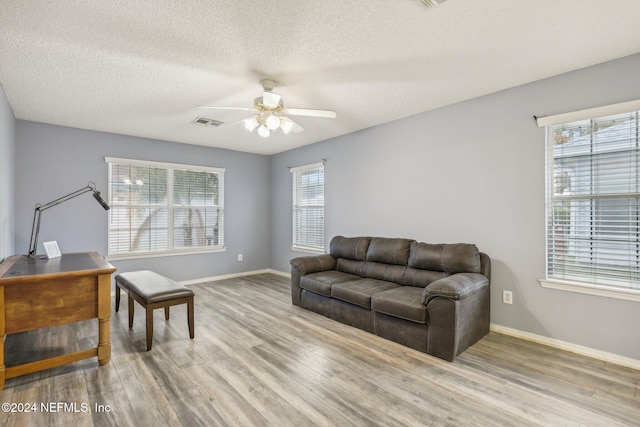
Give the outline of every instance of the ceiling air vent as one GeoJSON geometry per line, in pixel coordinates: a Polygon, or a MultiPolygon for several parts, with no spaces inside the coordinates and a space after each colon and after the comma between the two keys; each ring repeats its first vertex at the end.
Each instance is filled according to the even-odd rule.
{"type": "Polygon", "coordinates": [[[192,123],[201,125],[205,126],[214,127],[220,126],[224,122],[216,120],[202,117],[197,117],[192,123]]]}
{"type": "Polygon", "coordinates": [[[428,8],[436,6],[439,4],[440,4],[447,0],[416,0],[424,6],[428,8]]]}

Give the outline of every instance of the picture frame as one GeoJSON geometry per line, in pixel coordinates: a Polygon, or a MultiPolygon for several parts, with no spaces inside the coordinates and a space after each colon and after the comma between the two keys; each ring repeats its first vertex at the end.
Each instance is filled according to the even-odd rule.
{"type": "Polygon", "coordinates": [[[61,253],[57,243],[57,241],[49,241],[47,242],[43,242],[43,245],[47,255],[47,258],[50,259],[54,258],[61,257],[61,253]]]}

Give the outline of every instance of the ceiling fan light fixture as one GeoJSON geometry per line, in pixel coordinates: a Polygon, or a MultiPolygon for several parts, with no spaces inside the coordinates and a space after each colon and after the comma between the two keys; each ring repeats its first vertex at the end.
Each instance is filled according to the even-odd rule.
{"type": "Polygon", "coordinates": [[[263,94],[262,101],[263,105],[269,108],[277,108],[279,105],[281,100],[281,96],[278,94],[271,92],[264,91],[263,94]]]}
{"type": "MultiPolygon", "coordinates": [[[[282,96],[272,91],[276,85],[276,81],[269,79],[265,79],[260,82],[264,90],[262,96],[255,98],[253,107],[234,107],[212,106],[203,106],[197,108],[223,109],[232,110],[249,111],[253,111],[253,116],[236,122],[237,123],[243,122],[245,128],[251,132],[257,129],[257,133],[264,138],[269,137],[271,133],[281,128],[284,134],[303,132],[304,128],[287,116],[303,116],[321,118],[336,118],[336,112],[331,110],[327,110],[300,108],[285,108],[282,96]]],[[[195,121],[199,123],[204,119],[200,118],[195,121]]],[[[429,0],[441,2],[445,0],[429,0]]]]}
{"type": "Polygon", "coordinates": [[[279,129],[277,128],[280,127],[280,119],[276,116],[272,114],[271,114],[266,117],[266,118],[264,122],[268,129],[273,130],[279,129]]]}
{"type": "Polygon", "coordinates": [[[293,126],[293,121],[290,119],[286,117],[281,117],[280,120],[280,127],[283,131],[286,135],[287,134],[292,130],[293,126]]]}
{"type": "Polygon", "coordinates": [[[269,137],[270,133],[270,131],[268,127],[263,123],[258,129],[257,132],[260,136],[265,138],[269,137]]]}
{"type": "Polygon", "coordinates": [[[258,119],[258,116],[256,116],[243,120],[246,129],[250,131],[253,131],[260,123],[258,119]]]}

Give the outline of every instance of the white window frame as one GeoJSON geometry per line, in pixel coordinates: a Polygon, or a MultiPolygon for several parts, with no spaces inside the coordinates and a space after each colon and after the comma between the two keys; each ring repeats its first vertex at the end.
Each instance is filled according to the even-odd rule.
{"type": "Polygon", "coordinates": [[[325,253],[324,233],[325,231],[324,216],[324,210],[325,206],[324,201],[324,185],[325,181],[324,168],[324,162],[320,162],[296,167],[290,169],[292,180],[292,198],[293,202],[292,211],[292,244],[291,249],[297,251],[316,253],[325,253]],[[322,170],[322,203],[313,205],[306,204],[302,204],[301,200],[298,200],[299,190],[298,185],[301,174],[311,171],[317,169],[322,170]],[[316,236],[316,240],[322,241],[321,245],[315,244],[309,240],[305,241],[298,239],[298,235],[307,233],[299,233],[299,229],[304,226],[297,222],[298,217],[297,212],[302,209],[322,209],[322,220],[321,224],[316,223],[315,226],[321,226],[320,236],[316,236]]]}
{"type": "MultiPolygon", "coordinates": [[[[108,165],[108,199],[111,206],[117,205],[113,202],[112,185],[112,165],[120,165],[137,166],[158,168],[166,170],[168,174],[167,195],[166,203],[157,206],[166,207],[168,219],[167,224],[167,249],[163,250],[143,252],[139,251],[122,253],[108,253],[107,258],[111,260],[116,259],[130,259],[184,255],[200,253],[221,252],[226,251],[224,244],[224,168],[181,164],[131,159],[111,157],[105,157],[105,161],[108,165]],[[185,248],[175,248],[173,240],[174,236],[174,224],[173,217],[175,209],[180,209],[182,206],[174,205],[172,180],[173,172],[178,170],[182,171],[214,173],[218,175],[219,195],[218,205],[214,205],[218,210],[218,245],[197,246],[185,248]]],[[[111,247],[111,219],[112,210],[109,210],[109,229],[108,252],[111,247]]]]}
{"type": "MultiPolygon", "coordinates": [[[[550,217],[553,213],[551,207],[553,202],[554,170],[553,139],[551,135],[553,127],[560,124],[577,122],[583,120],[592,120],[613,115],[640,111],[640,99],[616,104],[544,117],[536,117],[539,127],[546,127],[546,151],[547,155],[546,170],[546,224],[549,225],[550,217]]],[[[630,282],[629,286],[621,286],[617,284],[603,282],[593,283],[586,281],[562,280],[549,276],[549,268],[548,264],[550,247],[549,226],[545,226],[546,240],[546,252],[545,261],[547,265],[545,279],[539,279],[541,286],[547,288],[632,301],[640,301],[640,286],[635,288],[635,283],[630,282]]],[[[629,193],[625,198],[635,198],[634,193],[629,193]]]]}

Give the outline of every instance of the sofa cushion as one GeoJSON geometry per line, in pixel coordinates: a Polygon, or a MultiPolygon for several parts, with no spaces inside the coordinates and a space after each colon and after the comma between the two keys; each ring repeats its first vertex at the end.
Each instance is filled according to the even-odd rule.
{"type": "Polygon", "coordinates": [[[334,270],[326,271],[308,274],[300,278],[300,287],[308,290],[314,293],[330,297],[331,295],[331,288],[334,284],[346,281],[351,281],[359,279],[359,276],[352,275],[334,270]]]}
{"type": "Polygon", "coordinates": [[[412,268],[445,272],[450,274],[461,273],[481,273],[481,266],[479,250],[475,245],[462,243],[448,244],[433,244],[413,242],[411,246],[410,254],[408,262],[408,266],[412,268]]]}
{"type": "Polygon", "coordinates": [[[371,239],[370,237],[357,237],[349,238],[341,236],[335,236],[330,243],[330,254],[336,258],[343,258],[360,261],[364,262],[371,239]]]}
{"type": "Polygon", "coordinates": [[[406,266],[392,265],[374,262],[366,262],[360,275],[363,277],[387,281],[396,283],[402,285],[404,284],[404,278],[406,266]]]}
{"type": "Polygon", "coordinates": [[[364,261],[359,261],[343,258],[337,258],[336,265],[335,269],[339,271],[359,276],[363,276],[363,270],[365,263],[364,261]]]}
{"type": "Polygon", "coordinates": [[[421,302],[422,298],[423,289],[418,287],[406,286],[392,289],[374,294],[371,300],[371,310],[411,321],[424,324],[428,322],[428,316],[426,306],[421,302]]]}
{"type": "Polygon", "coordinates": [[[360,306],[366,308],[371,308],[371,296],[377,293],[401,286],[394,283],[378,280],[365,278],[359,280],[337,283],[331,287],[331,297],[360,306]]]}
{"type": "Polygon", "coordinates": [[[413,240],[396,238],[372,238],[367,251],[366,258],[367,262],[376,262],[380,263],[406,266],[409,258],[410,248],[413,240]]]}

